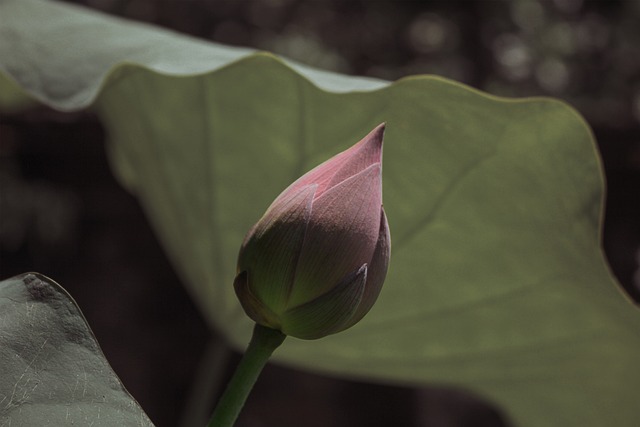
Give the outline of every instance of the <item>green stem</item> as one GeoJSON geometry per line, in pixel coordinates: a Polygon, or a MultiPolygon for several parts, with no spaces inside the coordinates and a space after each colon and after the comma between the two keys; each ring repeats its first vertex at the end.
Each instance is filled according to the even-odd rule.
{"type": "Polygon", "coordinates": [[[209,422],[207,427],[232,427],[236,420],[251,390],[264,366],[275,349],[282,344],[286,336],[279,331],[256,324],[248,347],[224,393],[219,401],[209,422]]]}

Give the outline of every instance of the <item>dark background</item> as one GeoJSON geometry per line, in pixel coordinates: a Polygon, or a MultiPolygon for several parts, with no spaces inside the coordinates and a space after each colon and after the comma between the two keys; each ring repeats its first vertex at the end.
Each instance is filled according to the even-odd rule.
{"type": "MultiPolygon", "coordinates": [[[[307,64],[344,73],[394,80],[410,74],[439,74],[501,96],[547,95],[565,99],[581,112],[594,129],[607,176],[607,199],[603,243],[613,272],[633,299],[640,299],[640,1],[537,0],[442,2],[425,1],[279,0],[250,1],[224,0],[85,0],[76,2],[108,13],[155,24],[222,43],[269,50],[307,64]]],[[[114,370],[158,426],[178,426],[192,383],[208,340],[220,348],[226,344],[208,330],[163,253],[136,200],[115,182],[104,155],[104,129],[91,113],[58,113],[42,107],[25,113],[0,115],[0,280],[29,270],[44,273],[64,285],[82,308],[114,370]]],[[[437,426],[500,426],[509,424],[495,407],[460,390],[382,386],[340,380],[270,365],[264,372],[241,417],[238,426],[437,426]]],[[[239,358],[238,354],[219,352],[223,375],[229,375],[239,358]]]]}

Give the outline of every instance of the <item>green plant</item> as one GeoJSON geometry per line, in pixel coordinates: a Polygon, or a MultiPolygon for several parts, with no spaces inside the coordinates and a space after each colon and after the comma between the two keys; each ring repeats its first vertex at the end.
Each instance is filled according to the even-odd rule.
{"type": "MultiPolygon", "coordinates": [[[[385,382],[446,383],[468,388],[500,405],[517,426],[633,426],[637,421],[636,397],[640,376],[636,367],[640,352],[640,316],[610,274],[600,246],[603,186],[601,168],[590,130],[578,114],[566,104],[550,99],[501,100],[439,77],[415,76],[392,83],[334,75],[300,66],[267,54],[223,47],[58,4],[31,0],[5,0],[0,5],[0,99],[5,108],[36,101],[60,110],[94,109],[109,129],[111,164],[124,185],[139,197],[173,261],[211,325],[221,331],[235,348],[244,348],[252,328],[235,297],[232,284],[238,246],[246,232],[282,188],[305,171],[356,140],[380,122],[386,122],[384,201],[394,238],[394,252],[385,286],[373,310],[356,327],[313,343],[290,339],[274,355],[282,363],[385,382]]],[[[25,277],[2,284],[1,378],[0,399],[13,404],[0,407],[1,419],[37,423],[46,415],[53,426],[69,412],[76,420],[93,419],[101,406],[74,393],[47,400],[46,390],[55,385],[42,373],[68,371],[68,365],[49,362],[53,347],[44,334],[24,334],[29,325],[28,307],[57,307],[67,296],[48,280],[57,297],[42,292],[36,302],[25,277]],[[47,406],[29,406],[33,412],[19,412],[38,394],[47,406]]],[[[100,356],[98,347],[67,333],[58,336],[79,346],[78,350],[100,356]]],[[[129,405],[131,425],[144,416],[125,393],[120,404],[129,405]]],[[[61,325],[84,325],[79,311],[61,325]]],[[[100,377],[89,383],[99,388],[100,377]]],[[[74,354],[64,355],[73,364],[74,354]]]]}

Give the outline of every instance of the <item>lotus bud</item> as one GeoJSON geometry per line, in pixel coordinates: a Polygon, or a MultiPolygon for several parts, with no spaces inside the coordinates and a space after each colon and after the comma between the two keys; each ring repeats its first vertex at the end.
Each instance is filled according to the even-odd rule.
{"type": "Polygon", "coordinates": [[[382,185],[381,166],[384,123],[353,146],[306,173],[282,192],[248,233],[240,249],[234,288],[244,310],[257,323],[288,335],[304,339],[315,339],[347,329],[364,317],[377,299],[386,275],[390,254],[390,240],[389,229],[382,203],[382,185]]]}

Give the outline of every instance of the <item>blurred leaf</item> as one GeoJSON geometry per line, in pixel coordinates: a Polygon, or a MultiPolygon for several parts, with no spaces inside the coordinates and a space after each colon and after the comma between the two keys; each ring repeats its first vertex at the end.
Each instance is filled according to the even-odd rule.
{"type": "Polygon", "coordinates": [[[0,112],[9,112],[9,113],[21,111],[33,106],[38,104],[26,94],[18,84],[8,77],[8,75],[0,73],[0,112]]]}
{"type": "Polygon", "coordinates": [[[73,300],[57,283],[39,274],[32,273],[18,276],[0,282],[0,376],[0,426],[61,426],[65,425],[92,426],[149,426],[153,425],[138,404],[126,390],[107,362],[82,314],[73,300]]]}
{"type": "Polygon", "coordinates": [[[640,315],[610,274],[600,246],[603,187],[601,168],[590,131],[575,110],[551,99],[502,100],[437,77],[411,77],[392,84],[325,73],[287,63],[268,54],[230,49],[69,7],[30,0],[5,0],[0,9],[6,21],[0,31],[22,47],[0,41],[0,67],[34,96],[57,109],[96,108],[109,129],[112,165],[123,182],[138,195],[166,248],[212,326],[226,335],[240,349],[247,344],[251,324],[236,300],[232,287],[237,251],[245,233],[282,189],[305,171],[360,139],[379,122],[387,121],[384,166],[384,196],[393,242],[390,272],[378,303],[362,322],[346,332],[312,342],[289,339],[276,353],[276,359],[303,368],[397,383],[443,383],[465,387],[500,405],[518,426],[635,426],[638,418],[637,395],[640,390],[640,315]]]}

